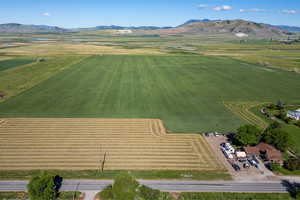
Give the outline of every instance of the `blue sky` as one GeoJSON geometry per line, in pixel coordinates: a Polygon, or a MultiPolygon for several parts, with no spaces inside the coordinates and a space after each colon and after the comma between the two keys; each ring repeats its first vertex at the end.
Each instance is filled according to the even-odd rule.
{"type": "Polygon", "coordinates": [[[168,26],[176,26],[190,19],[199,19],[203,18],[214,19],[242,19],[271,24],[280,25],[279,24],[300,26],[300,0],[150,0],[146,1],[140,0],[4,0],[0,2],[0,23],[6,23],[13,22],[27,24],[39,24],[54,25],[68,28],[75,27],[89,27],[99,25],[109,25],[136,26],[145,25],[168,26]]]}

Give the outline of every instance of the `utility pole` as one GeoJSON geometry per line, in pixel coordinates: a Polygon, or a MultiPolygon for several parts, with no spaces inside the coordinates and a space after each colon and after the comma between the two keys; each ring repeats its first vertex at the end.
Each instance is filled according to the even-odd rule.
{"type": "Polygon", "coordinates": [[[102,163],[101,170],[103,173],[104,169],[106,158],[107,151],[106,153],[105,151],[102,163]]]}

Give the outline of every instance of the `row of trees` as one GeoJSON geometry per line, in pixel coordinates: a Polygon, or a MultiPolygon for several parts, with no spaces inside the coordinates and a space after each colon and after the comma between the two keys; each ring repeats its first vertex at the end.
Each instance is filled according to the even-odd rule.
{"type": "Polygon", "coordinates": [[[284,151],[292,145],[292,141],[290,135],[286,132],[281,129],[281,125],[277,122],[273,122],[268,128],[263,131],[254,126],[249,124],[247,125],[242,126],[238,129],[236,134],[233,137],[233,141],[236,145],[243,146],[254,146],[260,143],[261,142],[265,142],[274,146],[278,149],[282,151],[284,151]]]}

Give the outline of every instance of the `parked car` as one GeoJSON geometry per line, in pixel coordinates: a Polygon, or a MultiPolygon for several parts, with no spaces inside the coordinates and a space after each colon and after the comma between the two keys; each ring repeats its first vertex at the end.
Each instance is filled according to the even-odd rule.
{"type": "Polygon", "coordinates": [[[220,148],[223,153],[227,159],[233,159],[233,155],[223,147],[220,148]]]}
{"type": "Polygon", "coordinates": [[[233,167],[235,171],[240,171],[242,169],[236,164],[232,164],[232,168],[233,167]]]}
{"type": "Polygon", "coordinates": [[[243,168],[247,168],[246,169],[250,168],[250,165],[248,163],[244,163],[243,166],[243,168]]]}
{"type": "Polygon", "coordinates": [[[247,162],[247,159],[238,159],[239,162],[243,163],[247,162]]]}

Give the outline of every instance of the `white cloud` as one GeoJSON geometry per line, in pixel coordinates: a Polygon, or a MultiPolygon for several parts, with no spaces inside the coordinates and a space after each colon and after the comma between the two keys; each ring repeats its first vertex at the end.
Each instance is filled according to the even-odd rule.
{"type": "Polygon", "coordinates": [[[201,4],[197,6],[199,7],[197,8],[202,9],[209,8],[209,5],[203,4],[201,4]]]}
{"type": "Polygon", "coordinates": [[[281,13],[284,14],[295,14],[298,12],[295,10],[282,10],[281,13]]]}
{"type": "Polygon", "coordinates": [[[264,12],[267,10],[263,9],[253,8],[255,9],[240,9],[241,14],[242,13],[249,12],[264,12]]]}
{"type": "Polygon", "coordinates": [[[232,7],[228,5],[222,5],[224,6],[220,6],[213,8],[213,10],[218,12],[221,11],[225,11],[232,10],[232,7]]]}
{"type": "Polygon", "coordinates": [[[46,12],[41,14],[44,16],[49,17],[52,15],[50,13],[46,12]]]}

